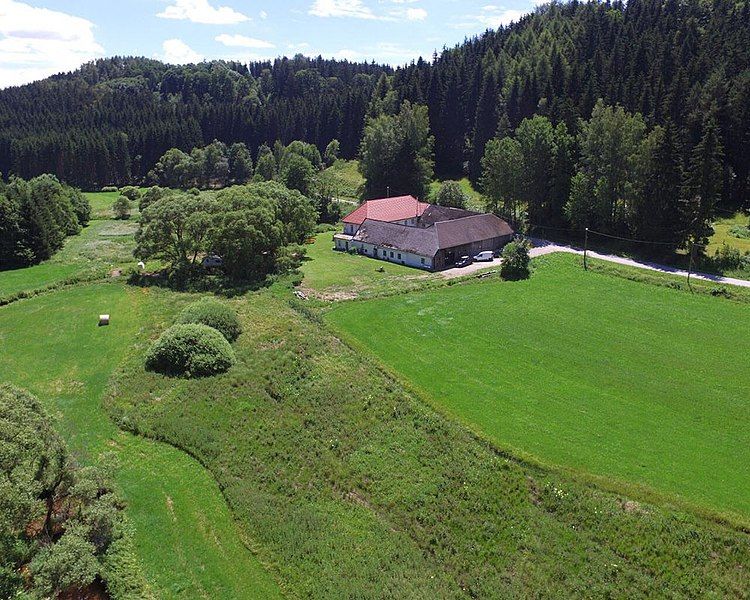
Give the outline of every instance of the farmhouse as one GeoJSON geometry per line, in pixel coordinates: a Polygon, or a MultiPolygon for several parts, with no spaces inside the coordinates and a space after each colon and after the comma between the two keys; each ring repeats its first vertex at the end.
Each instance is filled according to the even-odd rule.
{"type": "Polygon", "coordinates": [[[344,231],[334,236],[335,248],[342,251],[354,250],[360,253],[387,261],[429,270],[441,270],[452,266],[457,260],[466,255],[472,256],[484,251],[497,250],[511,240],[514,232],[506,222],[494,215],[438,206],[422,202],[411,196],[369,200],[343,219],[344,231]]]}

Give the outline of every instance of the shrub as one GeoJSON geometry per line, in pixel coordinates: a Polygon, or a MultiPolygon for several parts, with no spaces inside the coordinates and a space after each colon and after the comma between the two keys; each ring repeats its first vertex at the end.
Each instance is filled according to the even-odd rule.
{"type": "Polygon", "coordinates": [[[750,266],[750,253],[741,254],[740,250],[724,242],[721,247],[717,249],[713,258],[713,266],[721,270],[726,270],[741,269],[750,266]]]}
{"type": "Polygon", "coordinates": [[[529,245],[526,240],[518,240],[507,244],[503,250],[502,254],[501,275],[503,279],[510,280],[516,280],[527,279],[530,275],[530,266],[529,245]]]}
{"type": "Polygon", "coordinates": [[[736,238],[745,239],[750,239],[750,226],[734,225],[729,228],[729,234],[736,238]]]}
{"type": "Polygon", "coordinates": [[[210,298],[205,299],[191,304],[184,309],[178,318],[177,323],[182,324],[202,324],[210,327],[218,331],[230,342],[235,341],[242,331],[239,320],[235,311],[225,304],[217,300],[210,298]]]}
{"type": "Polygon", "coordinates": [[[234,353],[229,343],[218,330],[203,324],[177,324],[165,331],[148,352],[146,356],[146,368],[164,374],[191,377],[204,377],[226,372],[235,362],[234,353]]]}
{"type": "Polygon", "coordinates": [[[114,202],[112,206],[112,210],[116,219],[128,219],[130,216],[131,206],[132,208],[131,202],[126,196],[120,195],[114,202]]]}
{"type": "Polygon", "coordinates": [[[446,181],[441,186],[435,197],[435,203],[441,206],[465,209],[468,201],[468,197],[463,191],[459,182],[455,181],[446,181]]]}

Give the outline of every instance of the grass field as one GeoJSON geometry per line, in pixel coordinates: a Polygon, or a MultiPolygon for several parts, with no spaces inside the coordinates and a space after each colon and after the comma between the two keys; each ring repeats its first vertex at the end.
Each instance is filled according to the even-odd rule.
{"type": "MultiPolygon", "coordinates": [[[[144,372],[135,354],[114,381],[106,404],[117,421],[141,434],[170,442],[191,452],[214,473],[244,531],[293,597],[354,598],[456,598],[623,597],[636,598],[652,596],[675,597],[742,597],[750,587],[750,545],[747,534],[693,516],[604,492],[561,475],[506,459],[455,421],[440,416],[379,370],[372,360],[341,343],[320,322],[307,303],[292,301],[292,289],[279,285],[233,302],[246,330],[235,344],[238,364],[224,376],[201,380],[176,380],[144,372]]],[[[149,322],[137,342],[142,351],[164,324],[149,322]]],[[[409,303],[410,295],[400,295],[391,302],[409,303]]],[[[382,317],[369,315],[374,329],[382,317]]]]}
{"type": "Polygon", "coordinates": [[[394,287],[418,282],[423,283],[434,275],[409,267],[377,260],[363,256],[334,251],[333,232],[317,234],[314,243],[306,246],[307,259],[302,268],[304,287],[314,291],[327,298],[349,298],[374,292],[383,293],[394,287]]]}
{"type": "Polygon", "coordinates": [[[740,211],[730,217],[726,217],[718,219],[713,223],[715,233],[711,238],[707,250],[707,254],[712,256],[725,242],[743,252],[750,252],[750,239],[746,238],[737,237],[732,234],[731,230],[733,226],[742,226],[747,227],[750,219],[747,213],[740,211]]]}
{"type": "MultiPolygon", "coordinates": [[[[91,215],[92,220],[113,219],[112,205],[119,196],[120,192],[85,192],[84,194],[89,201],[92,210],[91,215]]],[[[133,207],[135,212],[137,212],[137,207],[133,207]]]]}
{"type": "Polygon", "coordinates": [[[133,237],[138,225],[132,221],[94,220],[78,235],[66,238],[64,247],[50,259],[38,265],[22,269],[0,272],[0,299],[22,291],[27,291],[46,288],[73,277],[105,277],[116,267],[134,266],[135,260],[132,254],[134,243],[133,237]]]}
{"type": "Polygon", "coordinates": [[[337,183],[336,195],[340,197],[350,199],[358,199],[361,187],[364,185],[364,179],[358,169],[359,165],[357,160],[348,160],[339,159],[330,167],[325,171],[334,178],[337,183]]]}
{"type": "Polygon", "coordinates": [[[750,519],[750,415],[748,358],[750,309],[749,305],[583,272],[573,257],[553,256],[537,260],[538,269],[530,281],[515,283],[493,281],[370,301],[338,304],[328,315],[328,321],[357,340],[382,361],[428,394],[435,404],[469,424],[500,445],[553,464],[645,486],[721,512],[733,512],[750,519]]]}
{"type": "Polygon", "coordinates": [[[243,544],[222,495],[211,475],[196,461],[177,449],[123,433],[107,417],[101,401],[110,376],[126,355],[144,321],[160,321],[176,309],[174,298],[147,290],[133,290],[117,283],[82,285],[21,301],[0,309],[0,380],[23,386],[38,396],[59,420],[58,427],[79,459],[87,464],[103,453],[114,453],[118,461],[117,479],[128,503],[128,514],[135,527],[135,543],[145,574],[158,598],[265,598],[279,595],[274,583],[243,544]],[[97,318],[102,311],[113,315],[111,327],[97,328],[97,318]]]}

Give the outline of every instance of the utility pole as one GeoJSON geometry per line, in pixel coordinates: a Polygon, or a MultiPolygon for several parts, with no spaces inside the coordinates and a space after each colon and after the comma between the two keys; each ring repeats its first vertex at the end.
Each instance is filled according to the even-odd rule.
{"type": "Polygon", "coordinates": [[[687,278],[687,284],[692,293],[692,289],[690,279],[691,274],[693,267],[694,247],[694,243],[691,239],[689,242],[689,264],[687,278]]]}
{"type": "Polygon", "coordinates": [[[385,197],[390,198],[390,186],[387,186],[387,196],[385,197]]]}
{"type": "Polygon", "coordinates": [[[587,226],[585,229],[585,242],[583,260],[584,265],[584,269],[587,270],[587,257],[588,235],[589,229],[587,226]]]}

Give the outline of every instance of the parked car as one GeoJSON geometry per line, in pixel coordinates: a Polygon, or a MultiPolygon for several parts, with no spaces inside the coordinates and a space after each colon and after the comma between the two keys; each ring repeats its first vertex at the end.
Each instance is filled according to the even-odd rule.
{"type": "Polygon", "coordinates": [[[491,262],[493,259],[493,251],[483,251],[473,257],[473,260],[479,262],[491,262]]]}
{"type": "Polygon", "coordinates": [[[460,268],[465,267],[473,263],[473,259],[469,256],[463,256],[458,260],[456,261],[455,266],[455,267],[460,268]]]}
{"type": "Polygon", "coordinates": [[[201,263],[203,267],[208,268],[219,268],[223,266],[223,262],[222,258],[216,255],[209,255],[204,257],[201,263]]]}

